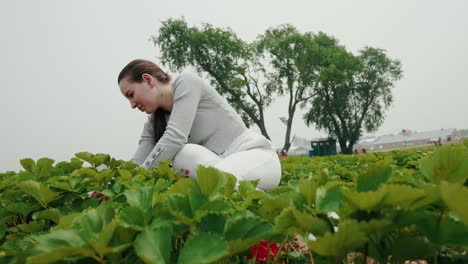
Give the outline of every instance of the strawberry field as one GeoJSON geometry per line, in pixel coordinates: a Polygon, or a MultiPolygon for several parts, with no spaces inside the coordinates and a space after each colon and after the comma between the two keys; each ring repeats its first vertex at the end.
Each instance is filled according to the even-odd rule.
{"type": "Polygon", "coordinates": [[[78,153],[69,161],[56,162],[50,158],[20,160],[23,171],[0,173],[0,263],[286,263],[363,263],[367,261],[383,263],[403,263],[407,260],[425,260],[429,263],[467,263],[468,229],[468,141],[457,145],[360,155],[321,157],[290,157],[282,160],[283,175],[280,186],[272,191],[264,192],[257,190],[254,182],[241,182],[236,190],[234,177],[211,168],[199,167],[197,181],[178,175],[166,162],[152,170],[146,170],[128,162],[104,154],[78,153]]]}

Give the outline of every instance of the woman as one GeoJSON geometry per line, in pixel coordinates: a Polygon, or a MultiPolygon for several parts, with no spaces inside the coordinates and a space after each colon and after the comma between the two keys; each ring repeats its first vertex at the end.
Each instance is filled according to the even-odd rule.
{"type": "Polygon", "coordinates": [[[160,162],[168,159],[172,161],[172,168],[196,180],[197,165],[211,166],[234,175],[239,180],[259,180],[258,189],[269,190],[278,186],[281,175],[281,167],[272,143],[263,136],[246,128],[241,118],[227,102],[216,90],[197,76],[187,73],[183,73],[173,80],[155,64],[146,60],[134,60],[124,67],[118,77],[118,84],[123,95],[130,101],[131,107],[151,115],[149,120],[145,123],[137,151],[131,160],[145,168],[153,168],[160,162]]]}

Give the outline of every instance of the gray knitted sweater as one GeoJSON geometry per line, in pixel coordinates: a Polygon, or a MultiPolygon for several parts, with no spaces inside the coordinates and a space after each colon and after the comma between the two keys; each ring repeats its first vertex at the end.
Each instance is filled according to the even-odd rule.
{"type": "Polygon", "coordinates": [[[192,143],[201,145],[220,155],[226,150],[237,137],[247,129],[244,123],[240,117],[224,98],[220,96],[216,90],[197,76],[189,73],[184,72],[174,79],[173,86],[173,108],[168,120],[166,131],[158,142],[155,142],[154,137],[153,126],[149,120],[145,123],[137,151],[131,160],[145,168],[153,168],[160,162],[168,159],[172,160],[179,150],[187,143],[192,143]]]}

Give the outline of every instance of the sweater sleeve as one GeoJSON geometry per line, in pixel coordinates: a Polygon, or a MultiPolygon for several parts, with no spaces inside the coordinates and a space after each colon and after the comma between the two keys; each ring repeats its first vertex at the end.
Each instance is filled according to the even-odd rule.
{"type": "Polygon", "coordinates": [[[165,131],[162,137],[156,144],[151,152],[141,165],[142,167],[149,168],[156,167],[158,163],[167,159],[172,160],[179,150],[187,143],[189,133],[196,115],[198,106],[203,94],[203,80],[197,76],[187,73],[183,73],[174,81],[173,88],[173,108],[165,131]]]}
{"type": "Polygon", "coordinates": [[[143,164],[143,163],[145,159],[153,149],[155,145],[154,133],[151,125],[149,120],[145,122],[137,150],[130,161],[134,162],[139,165],[143,164]]]}

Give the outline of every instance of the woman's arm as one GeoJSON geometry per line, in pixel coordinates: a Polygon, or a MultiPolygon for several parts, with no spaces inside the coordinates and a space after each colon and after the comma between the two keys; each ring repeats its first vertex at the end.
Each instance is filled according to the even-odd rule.
{"type": "Polygon", "coordinates": [[[139,165],[142,165],[144,161],[148,156],[151,151],[153,150],[156,143],[154,137],[154,132],[150,123],[150,119],[146,122],[145,122],[144,126],[139,143],[138,147],[134,155],[131,160],[132,161],[139,165]]]}
{"type": "Polygon", "coordinates": [[[202,79],[195,75],[187,73],[181,74],[174,82],[173,89],[173,108],[164,134],[154,147],[147,157],[141,165],[146,168],[153,168],[160,162],[168,159],[172,160],[179,150],[187,143],[189,134],[196,114],[198,106],[203,94],[203,87],[208,84],[205,84],[202,79]]]}

